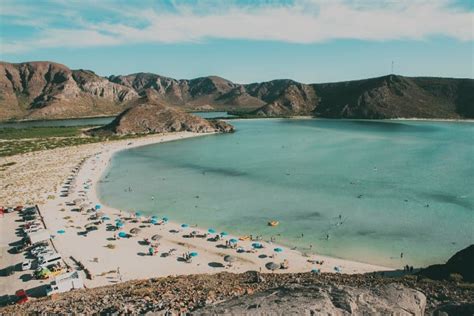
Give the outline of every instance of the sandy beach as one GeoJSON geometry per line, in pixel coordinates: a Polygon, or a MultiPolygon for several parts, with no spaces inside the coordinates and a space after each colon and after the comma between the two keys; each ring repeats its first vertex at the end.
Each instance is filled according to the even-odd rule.
{"type": "MultiPolygon", "coordinates": [[[[17,163],[8,168],[2,176],[4,185],[0,198],[0,204],[6,205],[25,204],[38,204],[48,229],[54,236],[54,243],[58,251],[70,266],[75,267],[78,261],[91,273],[92,279],[85,282],[87,287],[106,285],[128,280],[174,275],[212,273],[226,271],[239,273],[251,270],[271,272],[266,266],[269,262],[281,263],[288,262],[288,269],[279,269],[273,272],[306,272],[316,269],[325,272],[360,273],[391,270],[390,268],[318,255],[305,255],[297,251],[266,241],[259,241],[265,248],[253,249],[252,245],[255,241],[238,241],[237,246],[240,250],[225,247],[227,241],[233,238],[238,240],[240,236],[225,236],[219,241],[208,241],[215,233],[205,238],[188,238],[182,237],[194,231],[199,235],[205,235],[209,228],[188,227],[184,228],[171,217],[167,223],[160,225],[151,224],[146,216],[137,217],[104,205],[99,201],[96,191],[96,185],[113,155],[118,151],[144,145],[206,135],[184,132],[161,135],[155,135],[141,138],[63,148],[10,157],[1,159],[1,164],[13,161],[17,163]],[[115,220],[120,218],[125,226],[119,230],[128,233],[134,228],[138,228],[140,232],[129,238],[115,238],[119,231],[109,231],[106,226],[114,226],[115,220]],[[110,218],[95,226],[99,229],[85,233],[85,226],[98,221],[91,219],[95,212],[85,210],[98,204],[101,204],[99,220],[104,216],[110,218]],[[155,255],[149,255],[150,246],[143,243],[144,237],[149,239],[154,235],[159,235],[160,239],[156,241],[157,251],[155,255]],[[68,197],[61,197],[64,183],[73,174],[68,197]],[[180,256],[188,251],[197,253],[189,264],[180,256]],[[231,265],[223,260],[224,255],[231,255],[235,260],[231,265]],[[82,205],[84,210],[78,211],[78,204],[82,205]],[[65,230],[64,234],[57,234],[61,230],[65,230]],[[77,172],[71,172],[77,166],[77,172]],[[281,248],[277,253],[274,248],[281,248]],[[79,202],[72,206],[73,201],[79,202]]],[[[213,227],[219,232],[219,227],[213,227]]]]}

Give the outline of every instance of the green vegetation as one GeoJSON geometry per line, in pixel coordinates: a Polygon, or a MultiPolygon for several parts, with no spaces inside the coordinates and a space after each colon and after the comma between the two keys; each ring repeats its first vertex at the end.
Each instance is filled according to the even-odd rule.
{"type": "Polygon", "coordinates": [[[26,139],[30,138],[32,139],[54,137],[67,137],[80,136],[82,127],[31,127],[27,128],[0,128],[0,139],[5,140],[22,139],[26,139]]]}
{"type": "Polygon", "coordinates": [[[104,137],[106,136],[95,137],[87,136],[82,133],[85,127],[32,127],[23,129],[7,128],[0,128],[0,157],[11,156],[18,154],[62,147],[74,146],[111,140],[137,137],[139,136],[130,136],[122,137],[116,136],[104,137]]]}

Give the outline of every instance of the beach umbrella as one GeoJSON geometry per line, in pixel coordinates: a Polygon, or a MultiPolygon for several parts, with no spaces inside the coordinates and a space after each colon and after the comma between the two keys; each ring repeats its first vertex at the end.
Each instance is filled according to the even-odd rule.
{"type": "Polygon", "coordinates": [[[270,262],[268,263],[264,266],[268,269],[272,271],[276,270],[280,268],[280,265],[274,262],[270,262]]]}
{"type": "Polygon", "coordinates": [[[192,252],[188,255],[191,257],[195,257],[198,256],[198,253],[196,252],[192,252]]]}
{"type": "Polygon", "coordinates": [[[161,239],[163,237],[160,235],[156,234],[151,237],[151,238],[153,241],[157,241],[161,239]]]}
{"type": "Polygon", "coordinates": [[[343,271],[342,270],[340,267],[336,266],[335,265],[334,270],[339,273],[343,271]]]}
{"type": "Polygon", "coordinates": [[[142,212],[140,211],[136,211],[135,214],[136,217],[141,217],[142,216],[142,212]]]}
{"type": "Polygon", "coordinates": [[[152,223],[150,224],[157,224],[158,222],[159,221],[155,218],[152,218],[150,222],[152,223]]]}
{"type": "Polygon", "coordinates": [[[222,236],[226,236],[229,234],[226,232],[221,232],[220,235],[222,236]]]}
{"type": "Polygon", "coordinates": [[[96,204],[98,205],[95,205],[95,209],[97,210],[101,209],[101,205],[100,204],[96,204]]]}
{"type": "Polygon", "coordinates": [[[116,225],[117,228],[121,228],[125,226],[124,225],[123,222],[117,222],[116,225]]]}
{"type": "Polygon", "coordinates": [[[209,231],[208,232],[212,234],[216,233],[216,230],[212,228],[211,228],[207,230],[209,231]]]}
{"type": "Polygon", "coordinates": [[[231,243],[237,243],[238,241],[239,240],[233,238],[228,241],[231,243]]]}
{"type": "Polygon", "coordinates": [[[187,224],[181,224],[181,225],[182,228],[186,228],[190,226],[187,224]]]}
{"type": "Polygon", "coordinates": [[[138,228],[132,228],[130,231],[131,234],[138,234],[141,230],[138,228]]]}
{"type": "Polygon", "coordinates": [[[260,243],[252,243],[252,247],[255,248],[262,248],[262,244],[260,243]]]}
{"type": "Polygon", "coordinates": [[[105,221],[109,220],[111,219],[107,216],[102,216],[102,218],[101,219],[105,221]]]}
{"type": "Polygon", "coordinates": [[[224,255],[224,261],[230,263],[235,262],[237,260],[236,257],[230,255],[226,255],[225,257],[224,255]]]}
{"type": "Polygon", "coordinates": [[[128,236],[126,232],[121,231],[121,232],[118,233],[118,235],[120,238],[124,238],[128,236]]]}
{"type": "Polygon", "coordinates": [[[150,217],[152,218],[150,219],[156,219],[154,220],[158,219],[158,216],[154,215],[150,217]]]}
{"type": "Polygon", "coordinates": [[[274,251],[278,253],[283,252],[283,249],[281,248],[275,248],[274,251]]]}
{"type": "Polygon", "coordinates": [[[319,274],[320,272],[320,270],[318,269],[312,269],[311,272],[314,273],[319,274]]]}
{"type": "Polygon", "coordinates": [[[149,247],[148,250],[150,255],[153,255],[155,251],[156,250],[152,247],[149,247]]]}
{"type": "Polygon", "coordinates": [[[62,230],[58,230],[57,233],[60,234],[64,234],[65,232],[65,230],[61,229],[62,230]]]}
{"type": "Polygon", "coordinates": [[[166,222],[169,220],[168,217],[163,217],[162,220],[166,222]]]}

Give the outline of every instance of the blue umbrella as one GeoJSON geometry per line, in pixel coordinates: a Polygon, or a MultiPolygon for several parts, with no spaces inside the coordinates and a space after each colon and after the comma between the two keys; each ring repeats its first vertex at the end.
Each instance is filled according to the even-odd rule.
{"type": "Polygon", "coordinates": [[[163,217],[162,220],[166,222],[169,220],[168,217],[163,217]]]}
{"type": "Polygon", "coordinates": [[[231,243],[237,243],[238,241],[239,240],[233,238],[228,241],[231,243]]]}
{"type": "Polygon", "coordinates": [[[278,253],[282,252],[284,250],[281,248],[275,248],[274,251],[278,253]]]}
{"type": "Polygon", "coordinates": [[[137,211],[136,210],[135,215],[138,217],[142,216],[142,212],[141,211],[137,211]]]}
{"type": "Polygon", "coordinates": [[[252,247],[255,248],[262,248],[262,244],[260,243],[252,243],[252,247]]]}
{"type": "Polygon", "coordinates": [[[318,269],[312,269],[311,272],[314,273],[319,274],[320,272],[320,270],[318,269]]]}
{"type": "Polygon", "coordinates": [[[124,224],[121,222],[117,222],[116,225],[119,229],[120,228],[124,227],[124,224]]]}
{"type": "Polygon", "coordinates": [[[221,232],[220,235],[223,236],[227,236],[228,235],[227,232],[221,232]]]}
{"type": "Polygon", "coordinates": [[[196,252],[192,252],[188,255],[190,255],[190,257],[194,257],[198,256],[198,253],[196,252]]]}
{"type": "Polygon", "coordinates": [[[190,226],[187,224],[181,224],[181,225],[182,228],[186,228],[190,226]]]}
{"type": "Polygon", "coordinates": [[[151,221],[152,224],[157,224],[158,221],[156,220],[158,219],[152,218],[151,221]]]}
{"type": "Polygon", "coordinates": [[[126,233],[122,231],[123,232],[119,232],[118,236],[121,238],[123,238],[127,237],[127,233],[126,233]]]}
{"type": "Polygon", "coordinates": [[[58,230],[57,233],[60,234],[64,234],[65,232],[65,230],[58,230]]]}
{"type": "Polygon", "coordinates": [[[150,218],[152,219],[156,219],[159,218],[155,215],[154,215],[150,218]]]}
{"type": "Polygon", "coordinates": [[[101,208],[101,206],[102,205],[98,204],[96,205],[95,206],[96,211],[97,210],[101,208]]]}
{"type": "Polygon", "coordinates": [[[109,220],[111,219],[107,216],[102,216],[102,218],[101,219],[105,221],[108,220],[109,220]]]}
{"type": "Polygon", "coordinates": [[[212,234],[216,233],[216,230],[212,228],[211,228],[207,230],[209,231],[208,232],[212,234]]]}

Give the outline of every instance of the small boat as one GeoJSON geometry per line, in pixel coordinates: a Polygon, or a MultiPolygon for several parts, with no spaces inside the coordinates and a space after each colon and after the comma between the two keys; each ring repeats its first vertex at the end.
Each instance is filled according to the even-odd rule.
{"type": "Polygon", "coordinates": [[[279,221],[273,220],[274,221],[270,221],[269,220],[268,225],[274,227],[278,225],[279,225],[279,221]]]}

